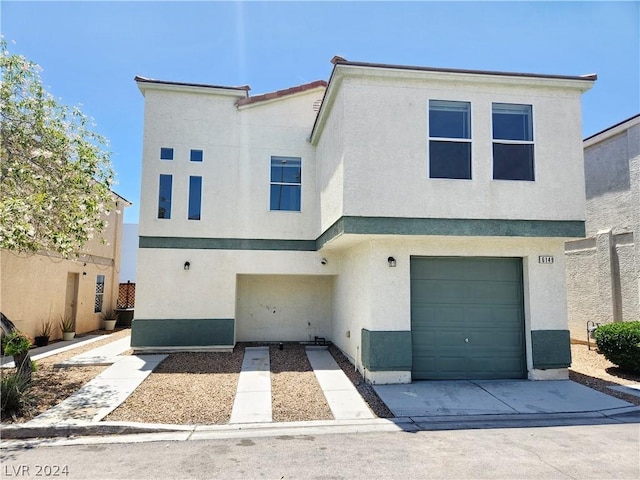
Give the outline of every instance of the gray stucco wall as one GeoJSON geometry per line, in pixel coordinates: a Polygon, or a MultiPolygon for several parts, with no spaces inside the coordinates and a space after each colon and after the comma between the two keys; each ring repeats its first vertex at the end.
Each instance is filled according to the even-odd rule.
{"type": "Polygon", "coordinates": [[[586,341],[586,322],[590,320],[601,323],[640,320],[640,125],[635,117],[626,129],[617,129],[609,136],[603,132],[603,139],[585,143],[586,219],[586,239],[567,243],[565,248],[568,298],[568,315],[571,338],[586,341]]]}

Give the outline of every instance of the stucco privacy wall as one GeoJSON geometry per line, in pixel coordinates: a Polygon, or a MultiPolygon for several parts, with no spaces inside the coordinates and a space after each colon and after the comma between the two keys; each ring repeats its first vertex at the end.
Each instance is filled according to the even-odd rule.
{"type": "Polygon", "coordinates": [[[148,179],[141,193],[140,236],[168,236],[208,238],[314,239],[319,235],[318,202],[316,183],[315,151],[307,141],[308,133],[314,117],[313,103],[322,97],[323,88],[312,89],[276,102],[263,102],[236,107],[236,102],[244,96],[244,92],[222,90],[206,91],[158,90],[145,84],[145,136],[143,150],[143,178],[148,179]],[[302,212],[269,211],[270,156],[300,157],[302,162],[302,212]],[[159,174],[173,174],[172,210],[171,219],[157,219],[159,174]],[[189,179],[192,175],[202,177],[202,212],[200,221],[187,220],[187,210],[189,179]],[[189,149],[202,149],[203,162],[189,162],[189,149]],[[174,148],[174,160],[160,160],[160,147],[174,148]]]}
{"type": "Polygon", "coordinates": [[[566,246],[569,323],[572,339],[587,341],[587,321],[603,323],[638,320],[640,316],[640,243],[637,238],[640,233],[640,114],[585,140],[586,222],[586,234],[588,238],[584,240],[568,242],[566,246]]]}
{"type": "MultiPolygon", "coordinates": [[[[446,218],[487,218],[562,220],[582,220],[584,216],[584,176],[581,146],[580,95],[587,86],[555,80],[519,79],[500,77],[478,79],[470,75],[436,74],[431,72],[389,73],[379,69],[348,69],[337,94],[341,100],[342,131],[344,182],[344,215],[446,218]],[[430,99],[466,101],[471,103],[472,153],[472,180],[432,179],[428,177],[428,103],[430,99]],[[533,106],[535,157],[535,181],[497,181],[492,179],[492,149],[491,110],[493,102],[529,104],[533,106]]],[[[318,162],[325,163],[325,153],[318,151],[318,162]]],[[[333,132],[322,130],[322,137],[330,136],[333,132]]]]}

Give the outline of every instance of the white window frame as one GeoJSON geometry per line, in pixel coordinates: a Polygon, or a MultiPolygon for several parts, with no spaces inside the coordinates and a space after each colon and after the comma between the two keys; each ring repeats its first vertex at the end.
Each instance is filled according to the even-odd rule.
{"type": "Polygon", "coordinates": [[[431,177],[431,160],[430,155],[431,141],[441,142],[462,143],[467,143],[472,144],[472,127],[473,123],[471,102],[464,100],[451,100],[429,99],[427,106],[428,125],[427,126],[428,141],[427,148],[427,166],[429,179],[436,180],[473,180],[473,149],[471,144],[470,150],[471,154],[470,161],[469,170],[470,178],[442,177],[431,177]],[[435,104],[441,108],[446,106],[446,104],[463,104],[468,105],[468,138],[458,137],[447,137],[431,136],[430,132],[431,128],[431,123],[430,116],[432,104],[435,104]]]}
{"type": "Polygon", "coordinates": [[[303,208],[302,181],[302,168],[303,160],[301,156],[279,155],[271,155],[269,158],[269,197],[268,208],[270,212],[291,213],[301,213],[303,208]],[[294,186],[300,186],[300,210],[293,210],[271,209],[271,188],[273,185],[294,186]],[[274,159],[288,159],[300,161],[300,182],[296,183],[290,182],[284,182],[272,181],[271,174],[271,167],[274,159]]]}

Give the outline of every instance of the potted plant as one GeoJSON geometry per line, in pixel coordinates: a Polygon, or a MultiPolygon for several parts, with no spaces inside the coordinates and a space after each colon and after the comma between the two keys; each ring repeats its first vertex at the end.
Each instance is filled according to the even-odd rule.
{"type": "Polygon", "coordinates": [[[47,321],[43,321],[37,335],[34,338],[34,342],[36,347],[42,347],[48,345],[49,340],[51,333],[52,327],[51,323],[48,319],[47,321]]]}
{"type": "Polygon", "coordinates": [[[118,317],[118,313],[114,310],[108,310],[102,314],[104,325],[104,329],[108,331],[114,330],[118,317]]]}
{"type": "Polygon", "coordinates": [[[68,317],[62,316],[60,322],[60,327],[62,331],[63,336],[63,340],[72,340],[75,335],[75,328],[74,323],[72,319],[68,317]]]}

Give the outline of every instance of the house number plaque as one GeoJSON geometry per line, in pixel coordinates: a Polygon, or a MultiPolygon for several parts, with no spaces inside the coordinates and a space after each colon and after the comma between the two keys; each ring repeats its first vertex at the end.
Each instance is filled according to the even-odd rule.
{"type": "Polygon", "coordinates": [[[539,263],[542,264],[553,264],[554,262],[554,256],[539,256],[539,263]]]}

